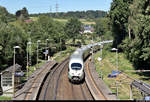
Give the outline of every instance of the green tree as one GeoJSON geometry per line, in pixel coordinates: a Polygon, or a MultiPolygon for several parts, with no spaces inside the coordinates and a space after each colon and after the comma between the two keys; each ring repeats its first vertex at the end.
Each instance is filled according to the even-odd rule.
{"type": "MultiPolygon", "coordinates": [[[[113,36],[109,33],[110,31],[110,24],[109,26],[110,22],[109,18],[105,17],[106,18],[101,18],[95,21],[96,23],[95,27],[94,25],[96,36],[97,34],[100,38],[100,36],[105,36],[108,32],[110,37],[111,36],[113,36]]],[[[108,37],[108,36],[107,35],[107,37],[108,37]]]]}
{"type": "Polygon", "coordinates": [[[1,64],[0,66],[2,69],[12,65],[13,63],[13,47],[18,45],[19,46],[22,48],[18,51],[17,49],[18,52],[16,56],[16,63],[17,63],[23,66],[24,68],[25,62],[25,50],[23,49],[26,49],[26,45],[25,45],[27,40],[25,35],[22,30],[22,29],[16,27],[12,25],[4,23],[0,23],[0,37],[1,35],[0,40],[1,52],[0,56],[1,58],[0,62],[1,64]]]}
{"type": "MultiPolygon", "coordinates": [[[[47,17],[49,16],[44,16],[42,15],[38,17],[38,20],[31,23],[28,23],[23,26],[24,31],[25,29],[26,34],[28,34],[28,38],[31,38],[32,40],[32,42],[37,42],[37,40],[42,40],[40,41],[46,43],[46,39],[50,39],[48,40],[49,46],[48,44],[49,50],[49,54],[53,55],[54,53],[60,51],[58,50],[62,50],[66,48],[65,45],[66,37],[67,37],[65,33],[64,32],[64,25],[62,23],[55,21],[51,18],[47,17]],[[54,49],[52,48],[57,47],[54,49]]],[[[39,57],[44,58],[42,50],[45,51],[44,48],[45,50],[45,44],[40,44],[40,48],[42,48],[41,52],[40,50],[41,56],[39,57]]],[[[36,50],[36,46],[34,47],[33,45],[33,50],[36,50]]]]}
{"type": "Polygon", "coordinates": [[[26,7],[25,7],[22,9],[22,13],[25,18],[28,19],[29,17],[28,11],[26,7]]]}
{"type": "Polygon", "coordinates": [[[72,38],[74,45],[75,43],[75,41],[78,36],[79,36],[80,32],[82,29],[81,25],[83,24],[76,18],[71,18],[67,23],[65,26],[65,33],[68,35],[69,39],[72,38]]]}
{"type": "Polygon", "coordinates": [[[0,6],[0,21],[7,23],[7,19],[9,19],[7,17],[9,13],[8,12],[5,7],[0,6]]]}
{"type": "Polygon", "coordinates": [[[113,2],[112,2],[110,11],[109,15],[111,20],[112,28],[113,35],[114,39],[113,46],[116,47],[120,44],[122,43],[122,39],[123,41],[128,34],[127,27],[128,29],[128,18],[130,13],[129,12],[129,6],[132,2],[132,0],[113,0],[113,2]]]}
{"type": "Polygon", "coordinates": [[[126,41],[125,39],[122,45],[122,49],[123,48],[127,56],[134,64],[137,68],[144,69],[149,69],[150,61],[150,43],[150,1],[148,0],[144,0],[140,1],[138,0],[134,0],[132,5],[130,7],[131,14],[130,15],[130,19],[129,25],[130,23],[131,38],[126,38],[126,41]]]}
{"type": "Polygon", "coordinates": [[[28,10],[27,10],[25,6],[23,9],[16,11],[16,15],[17,19],[24,20],[29,18],[28,10]]]}

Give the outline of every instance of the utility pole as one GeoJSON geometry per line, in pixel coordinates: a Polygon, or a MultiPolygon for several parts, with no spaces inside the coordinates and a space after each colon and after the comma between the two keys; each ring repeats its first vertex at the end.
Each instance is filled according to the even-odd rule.
{"type": "Polygon", "coordinates": [[[58,16],[58,10],[59,6],[56,0],[56,16],[58,16]]]}
{"type": "Polygon", "coordinates": [[[51,17],[52,10],[52,6],[50,6],[50,15],[49,16],[51,17]]]}

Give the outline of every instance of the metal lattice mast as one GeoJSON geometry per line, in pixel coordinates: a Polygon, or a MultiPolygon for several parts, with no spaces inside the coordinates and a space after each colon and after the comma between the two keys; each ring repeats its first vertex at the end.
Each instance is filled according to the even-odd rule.
{"type": "Polygon", "coordinates": [[[56,2],[56,16],[58,16],[58,10],[59,6],[57,0],[56,2]]]}
{"type": "Polygon", "coordinates": [[[50,6],[50,15],[49,16],[51,17],[52,10],[52,6],[50,6]]]}

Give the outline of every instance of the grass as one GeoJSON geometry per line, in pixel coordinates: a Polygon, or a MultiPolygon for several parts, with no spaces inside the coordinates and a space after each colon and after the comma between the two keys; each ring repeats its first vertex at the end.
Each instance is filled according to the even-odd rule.
{"type": "Polygon", "coordinates": [[[37,21],[38,17],[31,17],[29,18],[33,21],[37,21]]]}
{"type": "MultiPolygon", "coordinates": [[[[32,74],[36,69],[37,64],[34,65],[29,67],[29,76],[32,75],[32,74]]],[[[27,74],[26,69],[24,72],[25,76],[23,77],[21,77],[21,84],[25,83],[27,80],[27,74]]],[[[43,66],[41,65],[45,64],[45,60],[39,60],[38,67],[43,66]]]]}
{"type": "MultiPolygon", "coordinates": [[[[95,24],[95,22],[91,20],[92,21],[88,21],[85,19],[79,19],[83,24],[88,25],[95,24]]],[[[63,19],[53,18],[54,21],[58,21],[64,23],[64,24],[68,22],[68,19],[63,19]]],[[[31,17],[29,18],[33,20],[33,21],[37,21],[37,17],[31,17]]]]}
{"type": "MultiPolygon", "coordinates": [[[[112,73],[112,70],[116,70],[116,54],[115,52],[111,52],[107,50],[104,50],[103,53],[103,58],[102,62],[98,62],[97,59],[100,55],[100,52],[98,52],[94,55],[95,59],[96,70],[100,76],[100,72],[102,71],[103,75],[103,79],[106,84],[111,90],[114,93],[116,93],[116,87],[115,82],[118,81],[119,83],[119,99],[124,100],[129,99],[129,91],[130,93],[129,88],[130,88],[129,85],[132,81],[131,79],[125,77],[124,75],[120,74],[116,77],[118,78],[107,78],[108,74],[112,73]],[[123,83],[125,84],[120,84],[123,83]]],[[[119,61],[118,59],[119,65],[119,70],[123,71],[128,70],[134,70],[133,64],[128,61],[123,53],[119,53],[118,55],[119,61]]],[[[133,78],[138,79],[150,84],[150,81],[148,80],[143,80],[141,79],[149,78],[143,75],[144,76],[142,76],[136,73],[131,72],[127,72],[125,73],[129,75],[129,76],[133,78]]],[[[140,99],[142,98],[140,94],[136,92],[138,92],[139,91],[134,91],[134,97],[132,98],[136,99],[140,99]]],[[[134,90],[136,90],[135,88],[134,90]]]]}
{"type": "Polygon", "coordinates": [[[70,55],[72,54],[70,53],[73,53],[75,51],[76,47],[71,47],[69,45],[65,51],[61,51],[55,54],[54,55],[53,60],[55,60],[60,63],[62,61],[67,57],[70,55]]]}
{"type": "Polygon", "coordinates": [[[31,66],[29,69],[29,76],[35,71],[37,66],[39,67],[43,65],[44,63],[45,65],[45,60],[39,60],[39,63],[34,65],[35,66],[31,66]]]}
{"type": "MultiPolygon", "coordinates": [[[[83,24],[88,25],[95,24],[95,22],[93,21],[88,21],[85,19],[79,19],[83,24]]],[[[53,20],[58,21],[63,23],[67,23],[68,21],[68,19],[61,19],[53,18],[53,20]]]]}
{"type": "Polygon", "coordinates": [[[53,18],[54,21],[62,22],[63,23],[67,23],[68,21],[68,19],[61,19],[53,18]]]}
{"type": "Polygon", "coordinates": [[[85,19],[80,19],[80,21],[84,24],[90,25],[93,24],[97,24],[93,21],[88,21],[85,19]]]}
{"type": "Polygon", "coordinates": [[[1,96],[0,95],[0,100],[11,100],[11,97],[1,96]]]}

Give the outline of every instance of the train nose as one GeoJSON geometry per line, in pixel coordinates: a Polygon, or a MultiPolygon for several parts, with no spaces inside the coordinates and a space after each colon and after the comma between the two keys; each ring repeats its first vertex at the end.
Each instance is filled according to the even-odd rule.
{"type": "Polygon", "coordinates": [[[76,77],[71,78],[75,81],[79,81],[80,79],[80,78],[75,76],[76,77]]]}

